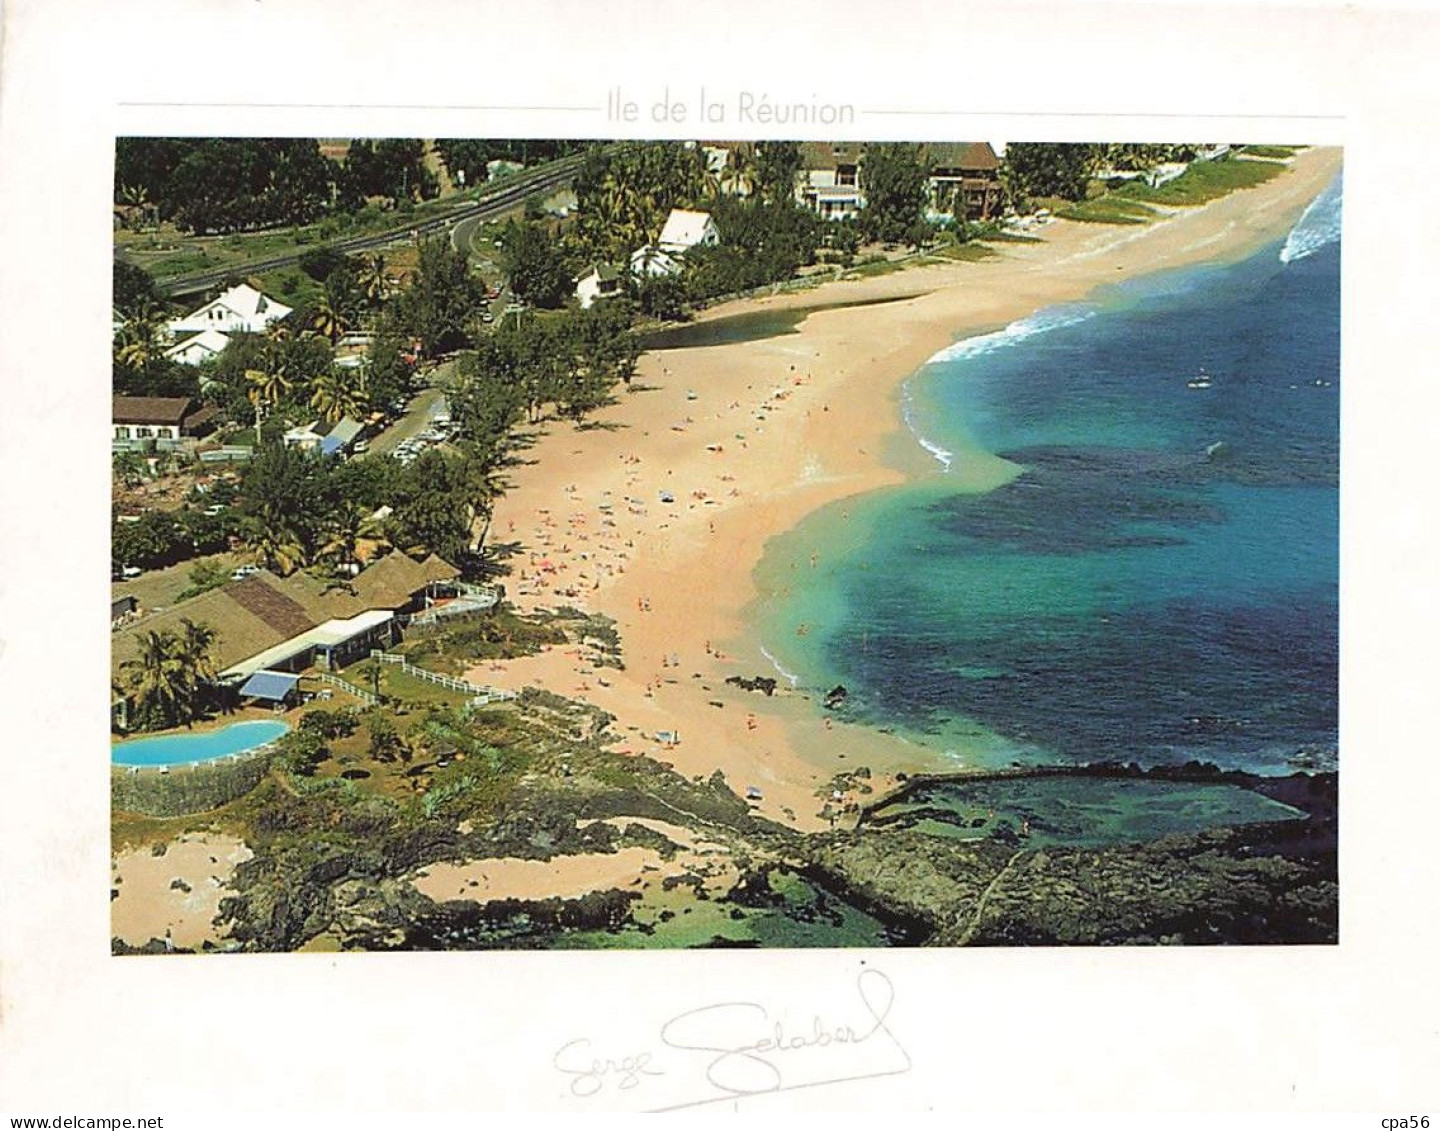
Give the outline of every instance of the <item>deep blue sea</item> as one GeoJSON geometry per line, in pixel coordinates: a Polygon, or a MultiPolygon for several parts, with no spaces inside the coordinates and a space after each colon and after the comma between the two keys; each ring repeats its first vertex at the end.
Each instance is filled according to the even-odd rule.
{"type": "Polygon", "coordinates": [[[1046,310],[996,333],[956,343],[913,376],[904,393],[905,420],[934,467],[900,488],[828,508],[772,544],[759,570],[761,636],[776,665],[804,687],[846,686],[850,716],[943,749],[968,765],[1125,759],[1153,765],[1195,758],[1268,772],[1285,772],[1298,754],[1333,761],[1337,738],[1341,189],[1338,178],[1302,217],[1288,238],[1237,262],[1158,274],[1106,289],[1085,303],[1046,310]],[[1018,473],[1001,487],[977,492],[964,473],[986,453],[1003,457],[1018,473]]]}

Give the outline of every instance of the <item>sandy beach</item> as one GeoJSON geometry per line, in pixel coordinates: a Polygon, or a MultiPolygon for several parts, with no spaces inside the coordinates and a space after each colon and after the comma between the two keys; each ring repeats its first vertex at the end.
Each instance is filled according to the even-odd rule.
{"type": "Polygon", "coordinates": [[[170,939],[178,949],[199,949],[206,941],[218,943],[224,932],[212,924],[236,867],[253,856],[249,848],[236,838],[209,833],[184,835],[165,844],[165,851],[158,855],[148,846],[117,853],[112,860],[112,887],[117,893],[111,904],[112,935],[133,946],[142,946],[154,939],[170,939]]]}
{"type": "MultiPolygon", "coordinates": [[[[866,766],[878,792],[898,773],[957,768],[935,752],[825,718],[817,704],[782,683],[773,697],[725,684],[726,677],[778,675],[745,628],[743,612],[756,595],[753,573],[768,541],[822,506],[902,481],[906,473],[885,457],[901,424],[898,397],[903,381],[954,339],[998,328],[1052,304],[1082,299],[1098,287],[1135,275],[1239,256],[1284,234],[1340,167],[1338,150],[1303,150],[1276,180],[1141,227],[1055,222],[1042,229],[1042,242],[997,244],[994,259],[917,268],[770,298],[740,300],[705,313],[708,320],[754,311],[869,303],[814,311],[793,332],[765,339],[645,353],[633,386],[582,430],[554,421],[511,476],[513,486],[496,508],[491,545],[517,544],[506,593],[520,610],[568,606],[612,617],[621,633],[625,670],[597,667],[587,649],[572,646],[471,670],[471,679],[513,689],[533,685],[593,703],[617,716],[622,750],[650,755],[695,778],[717,771],[763,815],[802,829],[824,828],[821,806],[855,801],[853,793],[833,794],[834,776],[866,766]]],[[[1002,482],[1013,470],[999,459],[973,459],[954,471],[977,489],[1002,482]]]]}

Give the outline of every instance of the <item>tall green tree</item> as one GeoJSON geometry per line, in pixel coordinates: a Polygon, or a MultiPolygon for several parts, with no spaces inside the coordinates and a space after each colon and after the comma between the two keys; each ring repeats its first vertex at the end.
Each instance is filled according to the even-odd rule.
{"type": "Polygon", "coordinates": [[[368,405],[363,371],[359,369],[342,369],[333,367],[315,376],[311,383],[310,406],[316,410],[326,422],[333,424],[347,416],[358,418],[363,415],[368,405]]]}
{"type": "Polygon", "coordinates": [[[868,146],[860,169],[866,205],[860,215],[861,226],[868,238],[892,243],[910,240],[922,218],[927,195],[927,170],[917,145],[910,144],[885,143],[868,146]]]}
{"type": "Polygon", "coordinates": [[[1102,147],[1091,144],[1051,143],[1011,143],[1006,148],[1003,173],[1012,197],[1021,202],[1037,197],[1055,196],[1070,200],[1081,200],[1085,198],[1088,183],[1102,154],[1102,147]]]}
{"type": "Polygon", "coordinates": [[[142,636],[138,655],[121,663],[121,690],[135,699],[135,718],[143,729],[159,729],[192,722],[201,712],[203,687],[217,678],[213,649],[217,634],[207,625],[199,625],[185,617],[179,632],[151,630],[142,636]]]}
{"type": "Polygon", "coordinates": [[[260,449],[245,470],[240,487],[240,510],[246,521],[249,543],[257,550],[269,568],[284,576],[316,560],[322,538],[328,507],[326,461],[274,442],[260,449]]]}
{"type": "Polygon", "coordinates": [[[802,156],[799,143],[791,141],[765,141],[757,145],[755,156],[755,182],[761,196],[769,202],[789,201],[793,200],[802,162],[802,156]]]}
{"type": "Polygon", "coordinates": [[[432,238],[421,243],[417,270],[411,285],[396,298],[396,322],[405,332],[420,341],[423,352],[429,357],[468,344],[466,328],[474,319],[484,293],[483,283],[471,274],[468,255],[452,247],[447,238],[432,238]]]}
{"type": "Polygon", "coordinates": [[[282,365],[264,370],[251,369],[245,372],[247,387],[247,396],[254,409],[256,441],[257,447],[261,442],[261,427],[264,410],[275,407],[294,384],[282,365]]]}
{"type": "Polygon", "coordinates": [[[542,224],[519,224],[510,223],[501,239],[509,269],[510,285],[515,294],[523,300],[539,307],[555,309],[564,306],[574,292],[575,276],[569,269],[560,245],[542,224]]]}

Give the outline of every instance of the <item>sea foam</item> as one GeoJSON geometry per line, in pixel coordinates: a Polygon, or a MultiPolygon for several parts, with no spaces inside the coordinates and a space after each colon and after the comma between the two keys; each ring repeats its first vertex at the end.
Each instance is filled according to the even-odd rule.
{"type": "Polygon", "coordinates": [[[1338,175],[1308,206],[1289,234],[1279,254],[1280,262],[1287,263],[1301,259],[1340,239],[1343,198],[1342,176],[1338,175]]]}
{"type": "Polygon", "coordinates": [[[779,674],[786,679],[792,688],[799,686],[799,676],[785,669],[774,655],[762,645],[759,649],[765,657],[779,674]]]}
{"type": "MultiPolygon", "coordinates": [[[[960,340],[939,351],[928,360],[927,365],[980,357],[1018,344],[1045,332],[1078,324],[1094,316],[1096,310],[1071,307],[1060,307],[1045,310],[1011,323],[1001,330],[960,340]]],[[[919,426],[911,383],[907,383],[902,394],[902,417],[918,443],[948,472],[954,463],[954,454],[925,435],[919,426]]]]}
{"type": "Polygon", "coordinates": [[[941,350],[929,359],[929,364],[982,356],[1020,343],[1039,334],[1084,322],[1096,315],[1096,310],[1071,307],[1058,307],[1045,310],[1011,323],[999,331],[960,340],[941,350]]]}

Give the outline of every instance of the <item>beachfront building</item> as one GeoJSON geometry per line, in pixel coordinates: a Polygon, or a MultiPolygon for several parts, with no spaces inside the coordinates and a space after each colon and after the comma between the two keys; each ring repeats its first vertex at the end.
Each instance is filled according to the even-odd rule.
{"type": "Polygon", "coordinates": [[[204,434],[209,428],[216,413],[215,408],[199,408],[191,397],[138,397],[115,395],[112,399],[112,450],[124,450],[151,447],[167,450],[180,446],[184,440],[204,434]]]}
{"type": "Polygon", "coordinates": [[[165,351],[165,357],[188,365],[197,366],[218,356],[230,342],[229,336],[216,329],[208,329],[183,340],[165,351]]]}
{"type": "Polygon", "coordinates": [[[801,167],[796,188],[796,200],[825,220],[840,220],[854,217],[865,206],[860,176],[864,145],[856,142],[805,142],[800,145],[801,167]]]}
{"type": "Polygon", "coordinates": [[[930,210],[933,216],[955,217],[957,203],[963,206],[963,218],[970,221],[986,221],[1001,215],[1004,193],[1000,178],[1000,161],[988,142],[960,142],[956,143],[928,143],[922,146],[922,156],[929,170],[930,210]]]}
{"type": "MultiPolygon", "coordinates": [[[[960,142],[952,143],[924,143],[919,154],[928,169],[929,211],[934,218],[951,216],[957,192],[967,220],[987,220],[1000,214],[1003,206],[1003,187],[999,177],[1000,162],[992,146],[986,142],[960,142]]],[[[848,142],[807,142],[800,145],[801,167],[795,193],[797,201],[827,221],[853,218],[865,207],[864,161],[868,143],[848,142]]]]}
{"type": "Polygon", "coordinates": [[[226,334],[244,332],[262,333],[273,323],[289,315],[293,309],[272,299],[245,283],[231,288],[201,308],[184,317],[170,322],[168,327],[172,335],[178,337],[201,334],[208,330],[215,330],[226,334]]]}
{"type": "Polygon", "coordinates": [[[582,309],[588,309],[597,299],[621,294],[621,278],[619,273],[607,263],[598,263],[579,279],[576,286],[575,293],[582,309]]]}
{"type": "MultiPolygon", "coordinates": [[[[299,673],[311,668],[334,671],[396,642],[407,619],[457,591],[459,571],[435,554],[420,562],[396,550],[368,567],[351,580],[340,584],[327,583],[300,572],[282,578],[263,570],[157,612],[128,620],[115,634],[112,650],[112,683],[122,686],[125,661],[139,655],[149,633],[183,632],[183,620],[208,627],[216,634],[211,651],[220,684],[241,690],[256,673],[299,673]]],[[[112,716],[122,728],[129,711],[123,693],[112,704],[112,716]]]]}

